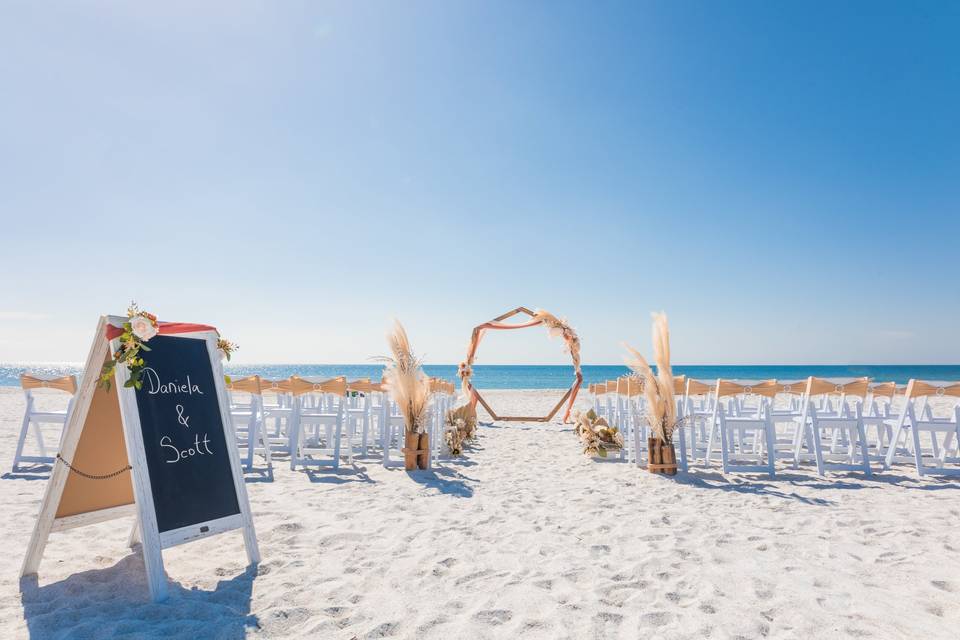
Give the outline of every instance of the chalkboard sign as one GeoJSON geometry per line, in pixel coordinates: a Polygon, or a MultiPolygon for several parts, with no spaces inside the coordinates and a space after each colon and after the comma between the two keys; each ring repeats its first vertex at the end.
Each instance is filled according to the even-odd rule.
{"type": "Polygon", "coordinates": [[[242,473],[217,344],[219,335],[215,327],[200,324],[159,322],[143,353],[145,361],[140,390],[127,385],[131,377],[126,366],[114,367],[112,386],[100,389],[101,370],[118,348],[128,316],[104,316],[99,319],[76,399],[63,431],[56,463],[52,469],[20,574],[36,574],[50,534],[136,515],[128,541],[131,546],[139,541],[152,600],[161,601],[168,595],[168,580],[163,568],[162,549],[240,529],[249,563],[256,564],[261,559],[242,473]]]}
{"type": "Polygon", "coordinates": [[[144,354],[147,361],[141,388],[136,393],[140,424],[159,532],[164,532],[240,513],[211,364],[205,341],[186,337],[157,336],[149,341],[150,351],[144,354]]]}

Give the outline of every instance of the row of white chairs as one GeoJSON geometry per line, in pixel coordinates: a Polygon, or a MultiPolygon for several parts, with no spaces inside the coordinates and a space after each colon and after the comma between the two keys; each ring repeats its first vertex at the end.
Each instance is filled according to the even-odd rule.
{"type": "MultiPolygon", "coordinates": [[[[719,379],[711,384],[679,376],[674,379],[677,413],[682,422],[674,438],[678,446],[678,464],[685,471],[691,463],[715,464],[718,456],[724,473],[762,472],[774,477],[777,460],[787,460],[794,469],[805,463],[813,463],[821,476],[828,471],[860,471],[871,474],[875,465],[888,470],[895,463],[912,463],[919,475],[960,476],[960,383],[937,384],[913,379],[901,390],[894,382],[872,384],[868,378],[839,382],[813,377],[801,381],[784,383],[772,379],[748,384],[719,379]]],[[[649,429],[644,418],[645,407],[642,380],[635,376],[625,376],[620,379],[589,385],[596,412],[623,432],[625,445],[620,458],[642,465],[649,429]]]]}
{"type": "MultiPolygon", "coordinates": [[[[254,375],[231,381],[228,387],[231,399],[231,413],[246,470],[253,470],[256,455],[264,459],[266,470],[272,475],[274,453],[289,455],[291,468],[314,466],[325,464],[337,469],[342,458],[352,464],[355,457],[381,456],[384,467],[398,464],[402,459],[404,421],[395,403],[391,401],[382,383],[372,383],[366,379],[349,382],[343,377],[320,381],[294,376],[285,380],[269,381],[254,375]]],[[[18,472],[27,464],[52,464],[77,391],[76,376],[47,377],[25,374],[20,379],[26,404],[13,462],[13,471],[18,472]],[[40,389],[58,390],[69,396],[65,409],[58,410],[39,409],[35,392],[40,389]]],[[[431,379],[429,426],[431,437],[431,458],[447,454],[444,436],[446,412],[453,406],[456,397],[454,385],[441,379],[431,379]]]]}
{"type": "MultiPolygon", "coordinates": [[[[231,411],[245,470],[253,471],[255,456],[263,457],[268,473],[272,474],[273,456],[279,454],[288,455],[291,469],[326,466],[339,470],[342,459],[352,465],[356,458],[379,457],[384,468],[402,464],[404,420],[396,404],[390,398],[383,384],[364,379],[349,381],[344,377],[320,380],[297,376],[282,380],[269,380],[254,375],[231,381],[228,387],[231,397],[231,411]]],[[[456,398],[454,384],[438,379],[431,379],[428,425],[430,436],[430,459],[447,454],[444,436],[445,417],[456,398]]]]}

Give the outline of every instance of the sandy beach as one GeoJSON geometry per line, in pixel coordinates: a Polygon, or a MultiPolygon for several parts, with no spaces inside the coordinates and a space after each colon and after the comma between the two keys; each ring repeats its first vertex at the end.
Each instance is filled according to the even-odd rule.
{"type": "MultiPolygon", "coordinates": [[[[482,414],[479,440],[461,459],[442,461],[434,472],[385,471],[374,458],[336,472],[293,472],[280,460],[274,483],[249,473],[247,480],[263,562],[255,571],[247,571],[240,533],[226,534],[163,552],[172,594],[165,603],[150,604],[141,556],[125,547],[130,521],[122,520],[52,535],[38,579],[18,583],[18,572],[44,487],[46,473],[9,473],[23,405],[20,389],[0,388],[0,494],[4,510],[0,541],[6,551],[0,569],[0,638],[285,638],[296,637],[348,638],[955,638],[960,619],[959,482],[921,479],[906,465],[868,479],[852,473],[819,478],[811,472],[782,469],[777,478],[722,476],[714,470],[694,469],[687,478],[666,480],[627,464],[586,460],[569,426],[489,423],[482,414]]],[[[550,402],[542,391],[490,391],[491,400],[530,411],[550,402]]]]}

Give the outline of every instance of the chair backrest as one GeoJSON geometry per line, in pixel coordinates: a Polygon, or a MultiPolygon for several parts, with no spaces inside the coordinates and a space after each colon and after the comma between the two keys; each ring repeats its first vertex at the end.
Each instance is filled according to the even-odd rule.
{"type": "Polygon", "coordinates": [[[644,382],[642,378],[638,376],[629,376],[627,383],[627,395],[631,397],[642,396],[644,392],[644,382]]]}
{"type": "Polygon", "coordinates": [[[674,376],[674,394],[685,394],[686,390],[686,375],[680,375],[678,376],[674,376]]]}
{"type": "Polygon", "coordinates": [[[839,383],[826,379],[811,376],[808,379],[805,393],[808,397],[820,395],[856,396],[864,399],[867,394],[869,386],[869,378],[865,377],[859,378],[849,382],[843,383],[839,383]]]}
{"type": "Polygon", "coordinates": [[[231,379],[230,383],[227,386],[228,390],[232,392],[244,392],[256,395],[261,395],[261,379],[259,375],[252,375],[237,379],[231,379]]]}
{"type": "Polygon", "coordinates": [[[691,378],[687,380],[686,393],[687,396],[705,395],[713,394],[714,387],[706,383],[691,378]]]}
{"type": "Polygon", "coordinates": [[[751,384],[739,384],[728,380],[718,379],[715,393],[718,398],[731,396],[750,395],[755,395],[768,398],[774,398],[779,391],[779,388],[775,379],[772,379],[751,384]]]}
{"type": "Polygon", "coordinates": [[[368,379],[363,380],[353,381],[348,383],[348,390],[363,393],[383,392],[384,386],[382,382],[374,383],[368,379]]]}
{"type": "Polygon", "coordinates": [[[62,376],[53,378],[47,378],[40,376],[25,373],[20,375],[20,383],[24,391],[30,391],[34,389],[43,388],[53,389],[66,392],[71,395],[75,394],[77,390],[77,383],[75,375],[62,376]]]}
{"type": "Polygon", "coordinates": [[[944,384],[932,383],[915,379],[911,379],[908,384],[905,394],[908,399],[934,396],[935,397],[943,397],[947,396],[960,398],[960,382],[948,384],[944,384]]]}
{"type": "Polygon", "coordinates": [[[802,395],[806,393],[806,389],[810,378],[793,382],[778,382],[779,389],[779,393],[797,395],[802,395]]]}
{"type": "Polygon", "coordinates": [[[348,385],[345,375],[319,382],[312,382],[295,375],[289,378],[288,381],[290,392],[297,396],[309,393],[327,393],[340,396],[346,396],[348,385]]]}
{"type": "Polygon", "coordinates": [[[261,377],[261,392],[271,392],[279,394],[288,394],[292,393],[290,378],[279,380],[270,380],[261,377]]]}
{"type": "Polygon", "coordinates": [[[874,397],[884,397],[892,399],[895,395],[897,391],[897,386],[895,382],[887,382],[883,383],[877,383],[870,385],[869,392],[873,394],[874,397]]]}

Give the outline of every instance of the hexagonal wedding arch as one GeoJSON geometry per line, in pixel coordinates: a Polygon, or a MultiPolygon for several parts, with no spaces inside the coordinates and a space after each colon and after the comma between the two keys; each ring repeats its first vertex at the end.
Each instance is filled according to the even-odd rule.
{"type": "Polygon", "coordinates": [[[563,421],[567,422],[583,379],[580,364],[580,341],[575,331],[564,321],[543,310],[531,311],[525,307],[518,307],[474,328],[471,337],[466,360],[459,365],[458,375],[461,379],[463,392],[470,398],[471,406],[475,409],[478,402],[482,405],[495,421],[515,421],[546,422],[551,421],[566,401],[567,406],[563,421]],[[472,368],[479,343],[487,330],[506,330],[521,329],[545,325],[552,336],[562,337],[566,343],[566,349],[570,354],[574,365],[575,377],[571,386],[553,409],[545,416],[502,416],[496,413],[471,382],[472,368]],[[525,314],[531,318],[527,323],[511,324],[502,321],[520,314],[525,314]]]}

